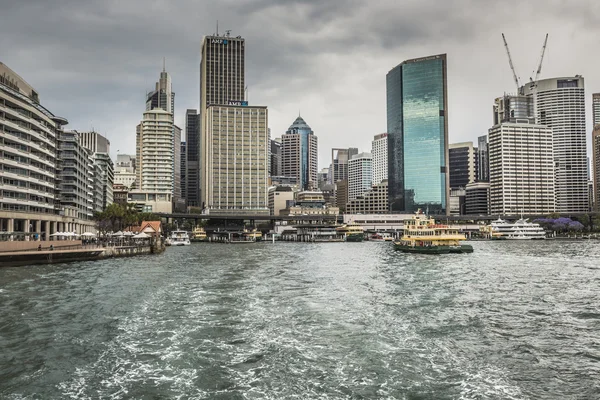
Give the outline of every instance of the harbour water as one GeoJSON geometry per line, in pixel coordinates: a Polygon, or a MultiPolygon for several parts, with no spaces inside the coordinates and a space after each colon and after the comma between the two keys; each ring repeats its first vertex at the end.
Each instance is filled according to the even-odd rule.
{"type": "Polygon", "coordinates": [[[193,399],[376,398],[409,399],[600,399],[600,241],[583,241],[519,241],[473,242],[475,253],[437,256],[393,252],[392,243],[261,243],[245,245],[200,244],[167,249],[162,255],[26,267],[0,268],[0,399],[121,399],[193,399]]]}

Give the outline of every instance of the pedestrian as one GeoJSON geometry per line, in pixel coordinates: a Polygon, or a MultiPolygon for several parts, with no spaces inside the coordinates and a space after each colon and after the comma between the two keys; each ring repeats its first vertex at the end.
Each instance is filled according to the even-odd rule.
{"type": "Polygon", "coordinates": [[[41,251],[42,249],[42,247],[40,243],[38,246],[38,251],[41,251]]]}
{"type": "Polygon", "coordinates": [[[52,243],[50,246],[50,251],[53,251],[54,249],[54,247],[52,243]]]}

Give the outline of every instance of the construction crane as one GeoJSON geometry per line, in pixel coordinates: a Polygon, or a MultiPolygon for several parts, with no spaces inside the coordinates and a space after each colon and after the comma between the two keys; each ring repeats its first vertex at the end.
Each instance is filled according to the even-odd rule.
{"type": "Polygon", "coordinates": [[[503,33],[502,32],[502,36],[506,50],[508,57],[510,67],[512,71],[514,80],[517,88],[517,93],[521,93],[521,89],[520,88],[521,86],[519,82],[519,78],[518,78],[514,68],[511,56],[507,42],[503,33]]]}
{"type": "Polygon", "coordinates": [[[548,38],[548,34],[546,34],[546,35],[543,46],[541,52],[540,60],[539,65],[537,69],[537,71],[535,71],[535,79],[530,78],[531,83],[534,84],[538,79],[541,72],[542,66],[542,64],[544,57],[546,47],[548,38]]]}

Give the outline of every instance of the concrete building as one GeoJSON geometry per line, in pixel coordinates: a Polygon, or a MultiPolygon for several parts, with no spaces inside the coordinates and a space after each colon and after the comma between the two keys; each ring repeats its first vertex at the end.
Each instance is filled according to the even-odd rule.
{"type": "Polygon", "coordinates": [[[113,191],[114,203],[125,205],[128,201],[128,196],[129,188],[123,184],[115,183],[113,186],[113,191]]]}
{"type": "Polygon", "coordinates": [[[465,205],[465,214],[470,215],[490,215],[490,206],[489,202],[490,194],[490,184],[487,182],[474,182],[476,183],[471,183],[466,186],[465,205]]]}
{"type": "Polygon", "coordinates": [[[450,188],[453,189],[465,188],[470,183],[476,182],[476,150],[473,145],[473,142],[462,142],[462,143],[449,144],[449,172],[450,188]]]}
{"type": "Polygon", "coordinates": [[[319,190],[323,190],[324,185],[325,185],[329,183],[329,168],[322,168],[320,172],[318,172],[317,176],[318,186],[319,190]]]}
{"type": "Polygon", "coordinates": [[[371,189],[362,195],[348,202],[345,211],[349,214],[387,214],[389,209],[388,204],[388,188],[387,179],[385,179],[378,184],[373,185],[371,189]]]}
{"type": "Polygon", "coordinates": [[[187,197],[188,199],[187,192],[187,141],[181,141],[180,146],[180,165],[179,167],[181,183],[181,197],[185,200],[187,205],[187,197]]]}
{"type": "Polygon", "coordinates": [[[204,186],[202,192],[205,197],[205,207],[210,213],[231,214],[269,214],[267,191],[268,184],[269,143],[267,130],[268,124],[268,113],[266,107],[254,106],[224,106],[212,105],[206,110],[205,129],[207,146],[205,150],[204,173],[202,180],[204,186]]]}
{"type": "Polygon", "coordinates": [[[372,146],[371,152],[372,156],[373,172],[373,184],[375,185],[380,183],[384,180],[388,179],[388,133],[383,133],[374,136],[374,140],[371,142],[372,146]]]}
{"type": "Polygon", "coordinates": [[[338,180],[335,184],[335,205],[339,208],[340,212],[344,213],[346,209],[346,206],[348,202],[348,180],[338,180]]]}
{"type": "Polygon", "coordinates": [[[450,188],[449,207],[449,214],[457,216],[460,215],[464,215],[466,212],[465,205],[466,191],[464,187],[460,187],[456,188],[450,188]]]}
{"type": "Polygon", "coordinates": [[[186,112],[186,133],[187,153],[185,181],[186,181],[186,194],[185,198],[189,207],[200,207],[199,155],[200,149],[200,126],[199,113],[194,109],[188,109],[186,112]]]}
{"type": "Polygon", "coordinates": [[[448,119],[447,64],[446,54],[442,54],[404,61],[389,72],[386,77],[388,148],[388,177],[390,210],[397,212],[413,212],[420,208],[434,214],[444,214],[448,213],[449,191],[448,166],[448,119]]]}
{"type": "Polygon", "coordinates": [[[173,169],[174,169],[173,126],[172,114],[159,108],[144,112],[142,122],[137,126],[136,133],[136,166],[137,180],[136,190],[150,192],[167,192],[172,194],[174,186],[173,178],[174,174],[173,169]]]}
{"type": "MultiPolygon", "coordinates": [[[[78,232],[95,231],[94,222],[87,218],[87,204],[81,220],[79,212],[74,212],[61,203],[60,185],[64,168],[70,168],[73,164],[68,158],[60,163],[58,159],[59,136],[68,123],[66,119],[54,115],[40,104],[40,98],[38,92],[22,78],[4,64],[0,64],[0,240],[21,240],[50,239],[50,234],[60,231],[78,232]]],[[[77,173],[84,176],[89,172],[87,159],[84,168],[77,173]]],[[[76,140],[72,145],[75,150],[80,147],[76,140]]]]}
{"type": "Polygon", "coordinates": [[[335,216],[339,215],[339,211],[338,207],[328,207],[321,192],[315,191],[301,191],[296,193],[294,201],[288,203],[288,207],[285,209],[280,211],[280,215],[285,216],[309,216],[313,215],[317,216],[328,215],[335,216]]]}
{"type": "MultiPolygon", "coordinates": [[[[211,105],[237,105],[242,106],[247,104],[245,94],[245,40],[240,36],[230,38],[229,31],[224,35],[217,34],[203,37],[200,70],[200,141],[199,152],[200,207],[205,208],[213,200],[208,191],[212,189],[207,181],[210,174],[207,170],[212,162],[213,147],[207,137],[212,134],[206,131],[208,126],[206,113],[211,105]]],[[[266,209],[266,185],[265,189],[265,204],[266,209]]],[[[265,126],[265,136],[267,131],[265,126]]]]}
{"type": "Polygon", "coordinates": [[[173,125],[173,132],[174,136],[173,141],[173,153],[174,157],[173,162],[173,174],[172,178],[173,182],[173,193],[174,199],[181,199],[181,173],[180,169],[181,165],[181,128],[176,125],[173,125]]]}
{"type": "Polygon", "coordinates": [[[348,181],[348,163],[352,156],[358,154],[358,149],[356,148],[340,149],[342,148],[332,148],[332,162],[329,169],[329,173],[330,183],[335,184],[339,181],[348,181]]]}
{"type": "Polygon", "coordinates": [[[287,208],[290,201],[294,201],[295,192],[294,187],[290,186],[274,186],[269,188],[268,195],[268,202],[270,213],[270,215],[279,216],[281,211],[287,208]]]}
{"type": "Polygon", "coordinates": [[[115,185],[118,184],[124,185],[128,190],[134,189],[136,180],[135,165],[136,160],[135,156],[124,154],[117,154],[117,162],[115,163],[114,182],[115,185]]]}
{"type": "Polygon", "coordinates": [[[596,211],[600,211],[600,93],[593,93],[593,101],[592,110],[594,127],[592,134],[592,175],[593,187],[594,209],[596,211]]]}
{"type": "Polygon", "coordinates": [[[476,169],[477,173],[476,177],[476,181],[481,182],[489,182],[489,167],[488,144],[488,140],[487,135],[483,135],[478,137],[478,144],[476,152],[476,169]]]}
{"type": "Polygon", "coordinates": [[[551,128],[553,135],[553,149],[555,170],[556,212],[563,213],[587,212],[589,207],[588,200],[588,187],[586,159],[587,152],[586,145],[585,106],[584,78],[580,76],[545,79],[531,84],[526,84],[522,89],[524,94],[534,100],[533,104],[537,124],[551,128]]]}
{"type": "Polygon", "coordinates": [[[521,106],[525,105],[524,111],[528,108],[528,99],[523,96],[505,96],[495,100],[494,112],[496,124],[489,131],[490,195],[490,211],[492,215],[547,214],[556,212],[554,185],[554,166],[552,129],[534,123],[535,119],[525,111],[521,114],[515,111],[521,106]]]}
{"type": "Polygon", "coordinates": [[[281,138],[277,138],[270,140],[270,164],[269,175],[270,177],[275,176],[284,176],[282,172],[282,147],[281,138]]]}
{"type": "Polygon", "coordinates": [[[312,130],[300,115],[282,136],[281,151],[281,174],[284,176],[295,177],[301,190],[316,190],[318,185],[317,178],[318,146],[317,139],[312,130]]]}
{"type": "Polygon", "coordinates": [[[78,132],[78,136],[79,144],[91,152],[93,156],[94,162],[100,169],[97,177],[100,181],[102,191],[101,212],[109,205],[113,203],[113,187],[115,175],[114,165],[110,156],[110,141],[102,135],[94,131],[88,132],[78,132]]]}
{"type": "Polygon", "coordinates": [[[348,201],[351,201],[355,199],[370,190],[373,184],[372,177],[373,179],[372,157],[371,153],[364,152],[352,156],[348,164],[348,201]]]}

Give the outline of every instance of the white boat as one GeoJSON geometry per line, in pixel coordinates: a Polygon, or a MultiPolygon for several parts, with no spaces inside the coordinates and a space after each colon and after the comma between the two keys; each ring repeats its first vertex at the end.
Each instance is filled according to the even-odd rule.
{"type": "Polygon", "coordinates": [[[492,222],[491,221],[490,228],[492,234],[491,239],[498,239],[521,240],[530,240],[534,239],[541,240],[546,239],[546,234],[543,228],[539,224],[527,221],[528,220],[522,218],[512,223],[499,218],[499,219],[492,222]]]}
{"type": "Polygon", "coordinates": [[[171,246],[186,246],[191,244],[190,241],[188,233],[185,231],[176,230],[171,233],[171,237],[168,239],[170,243],[171,246]]]}

